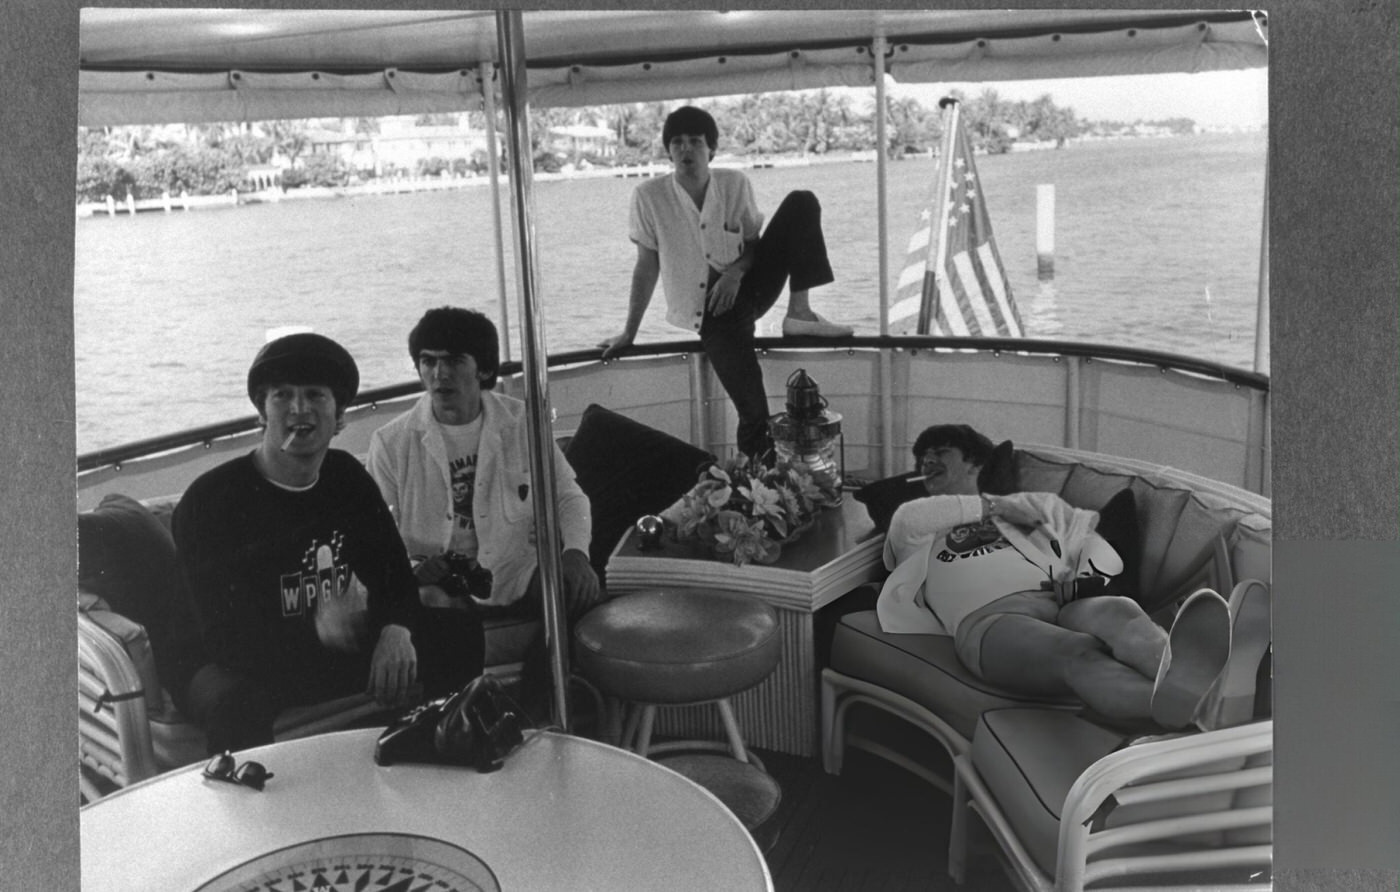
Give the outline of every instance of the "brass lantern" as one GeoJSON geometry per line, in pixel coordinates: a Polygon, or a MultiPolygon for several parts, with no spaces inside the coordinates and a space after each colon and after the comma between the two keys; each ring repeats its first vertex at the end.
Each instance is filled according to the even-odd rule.
{"type": "Polygon", "coordinates": [[[827,400],[821,395],[817,383],[802,369],[798,369],[787,380],[786,411],[770,417],[769,426],[779,461],[808,471],[816,481],[827,485],[839,495],[844,469],[840,414],[829,410],[827,400]]]}

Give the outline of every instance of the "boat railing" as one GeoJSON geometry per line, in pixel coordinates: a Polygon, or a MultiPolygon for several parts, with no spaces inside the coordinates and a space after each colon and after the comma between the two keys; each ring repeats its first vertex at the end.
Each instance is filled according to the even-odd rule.
{"type": "MultiPolygon", "coordinates": [[[[810,368],[834,408],[844,414],[844,446],[848,467],[870,475],[892,472],[918,428],[938,418],[955,418],[1015,440],[1115,453],[1176,467],[1268,495],[1268,375],[1217,363],[1138,348],[1039,339],[860,336],[842,340],[757,338],[775,406],[783,400],[778,383],[799,366],[810,368]]],[[[615,359],[603,361],[598,349],[559,352],[548,356],[550,399],[557,431],[574,428],[588,403],[597,402],[720,454],[732,448],[733,413],[696,340],[633,345],[615,359]]],[[[131,489],[139,467],[160,470],[164,481],[136,488],[148,496],[178,493],[197,472],[237,450],[250,449],[260,421],[253,414],[223,422],[84,453],[77,460],[80,505],[109,491],[131,489]]],[[[367,449],[369,433],[399,412],[422,390],[417,380],[361,391],[347,413],[348,423],[336,446],[355,452],[367,449]]],[[[501,364],[501,390],[518,395],[524,383],[519,361],[501,364]]]]}

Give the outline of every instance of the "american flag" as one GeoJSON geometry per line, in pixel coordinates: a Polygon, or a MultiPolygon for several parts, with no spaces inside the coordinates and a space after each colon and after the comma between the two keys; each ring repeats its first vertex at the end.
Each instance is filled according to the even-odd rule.
{"type": "Polygon", "coordinates": [[[896,286],[895,300],[889,315],[890,330],[917,317],[917,332],[959,336],[1024,337],[1022,323],[996,247],[969,140],[961,125],[958,102],[946,100],[945,131],[939,187],[936,183],[931,200],[920,216],[918,226],[910,240],[905,267],[896,286]]]}

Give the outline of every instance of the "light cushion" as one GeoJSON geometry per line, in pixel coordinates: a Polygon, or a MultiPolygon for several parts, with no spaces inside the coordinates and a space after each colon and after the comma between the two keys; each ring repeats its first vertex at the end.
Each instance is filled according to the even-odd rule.
{"type": "Polygon", "coordinates": [[[976,728],[971,750],[972,763],[1041,870],[1054,876],[1061,810],[1071,787],[1085,769],[1123,743],[1125,736],[1081,719],[1072,712],[1029,708],[988,711],[976,728]]]}
{"type": "MultiPolygon", "coordinates": [[[[860,611],[844,615],[836,626],[831,644],[830,668],[842,674],[883,687],[916,702],[940,717],[964,738],[971,739],[981,712],[993,708],[1046,702],[1002,690],[983,681],[964,668],[954,651],[954,640],[951,636],[928,634],[893,634],[881,632],[875,611],[860,611]]],[[[1072,701],[1057,701],[1066,706],[1077,705],[1072,701]]]]}
{"type": "MultiPolygon", "coordinates": [[[[971,761],[1004,814],[1042,871],[1054,875],[1061,815],[1071,787],[1091,765],[1128,743],[1127,735],[1101,727],[1069,711],[1028,708],[1009,708],[988,711],[979,722],[971,747],[971,761]]],[[[1121,806],[1111,803],[1096,814],[1096,820],[1106,829],[1153,818],[1167,818],[1211,808],[1223,809],[1251,804],[1267,804],[1267,795],[1250,790],[1199,794],[1188,798],[1121,806]]],[[[1236,756],[1193,768],[1191,774],[1225,773],[1268,762],[1267,756],[1247,760],[1236,756]]],[[[1239,840],[1266,841],[1253,832],[1231,834],[1239,840]]],[[[1199,838],[1220,843],[1225,837],[1221,834],[1199,834],[1199,838]]],[[[1155,851],[1170,851],[1171,843],[1155,843],[1155,851]]],[[[1162,779],[1182,774],[1163,772],[1162,779]]]]}
{"type": "Polygon", "coordinates": [[[607,559],[625,532],[641,516],[662,511],[695,485],[700,468],[716,460],[712,454],[689,443],[593,403],[585,409],[578,428],[563,451],[574,471],[579,485],[590,499],[593,522],[590,561],[602,579],[607,559]]]}
{"type": "Polygon", "coordinates": [[[159,679],[146,628],[119,613],[114,612],[104,600],[93,593],[79,590],[79,611],[84,613],[118,642],[131,661],[139,678],[149,714],[158,714],[163,710],[165,695],[159,679]]]}
{"type": "Polygon", "coordinates": [[[775,668],[782,652],[776,613],[769,605],[745,595],[715,590],[675,589],[632,593],[615,598],[592,609],[575,625],[575,658],[581,672],[608,695],[635,702],[658,704],[700,703],[728,697],[761,683],[775,668]]]}

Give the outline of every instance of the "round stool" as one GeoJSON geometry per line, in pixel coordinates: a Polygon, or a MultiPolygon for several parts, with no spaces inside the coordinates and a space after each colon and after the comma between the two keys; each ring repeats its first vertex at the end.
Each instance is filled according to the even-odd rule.
{"type": "Polygon", "coordinates": [[[776,825],[770,822],[781,800],[781,788],[744,744],[729,698],[762,682],[776,668],[782,649],[776,614],[770,606],[750,597],[717,590],[672,589],[641,592],[616,597],[591,610],[576,624],[574,657],[580,670],[609,698],[634,704],[620,743],[645,757],[651,757],[709,790],[735,814],[766,852],[775,842],[776,825]],[[714,702],[720,714],[728,742],[689,740],[652,744],[650,739],[657,706],[697,705],[714,702]],[[695,750],[718,750],[733,755],[695,754],[695,750]]]}
{"type": "Polygon", "coordinates": [[[634,593],[616,597],[593,609],[575,627],[575,658],[580,669],[606,695],[641,706],[631,714],[621,742],[642,755],[684,749],[727,749],[740,763],[750,761],[728,698],[763,681],[776,667],[782,650],[776,615],[771,607],[749,596],[715,590],[670,589],[634,593]],[[657,706],[715,703],[728,736],[727,744],[708,741],[675,742],[652,746],[650,739],[657,706]]]}

